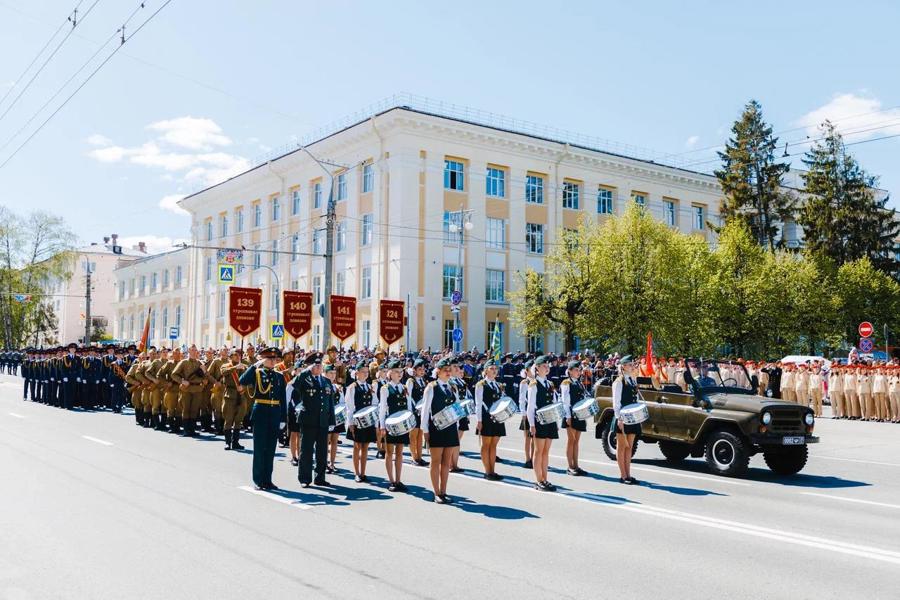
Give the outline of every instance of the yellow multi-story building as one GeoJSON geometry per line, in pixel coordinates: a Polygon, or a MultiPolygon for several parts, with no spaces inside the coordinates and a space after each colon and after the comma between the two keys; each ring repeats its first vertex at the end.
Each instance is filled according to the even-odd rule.
{"type": "MultiPolygon", "coordinates": [[[[357,334],[344,345],[379,346],[378,299],[408,300],[410,348],[448,347],[454,320],[449,297],[460,274],[463,294],[460,316],[464,348],[488,347],[494,326],[500,326],[503,349],[562,350],[562,339],[552,333],[525,340],[508,326],[509,294],[527,268],[543,271],[544,257],[556,242],[560,228],[574,228],[581,217],[601,220],[624,211],[628,203],[637,202],[669,226],[715,241],[708,223],[719,224],[720,189],[715,177],[613,152],[588,138],[472,115],[396,106],[362,117],[305,145],[281,154],[237,176],[184,198],[179,204],[193,216],[184,338],[205,345],[233,343],[227,321],[227,287],[217,284],[216,248],[245,248],[243,263],[235,284],[264,289],[263,339],[269,334],[266,322],[279,321],[279,287],[313,292],[315,305],[325,303],[326,212],[332,173],[335,204],[333,293],[357,297],[357,334]],[[464,229],[461,255],[455,221],[462,210],[472,222],[471,229],[464,229]]],[[[325,323],[314,313],[313,332],[299,344],[320,347],[327,343],[325,323]]]]}

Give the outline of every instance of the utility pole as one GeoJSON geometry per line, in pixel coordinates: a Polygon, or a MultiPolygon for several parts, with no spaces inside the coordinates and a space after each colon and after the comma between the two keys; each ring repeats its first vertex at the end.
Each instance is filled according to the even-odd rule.
{"type": "MultiPolygon", "coordinates": [[[[456,276],[454,280],[454,291],[462,293],[462,253],[465,231],[472,229],[473,225],[471,221],[471,217],[473,210],[464,210],[462,204],[458,212],[459,218],[458,223],[451,222],[449,229],[451,233],[458,233],[459,235],[457,242],[457,269],[456,276]]],[[[461,329],[461,323],[460,319],[461,307],[458,305],[453,308],[455,315],[455,329],[461,329]]],[[[454,352],[460,353],[461,342],[453,340],[454,352]]]]}
{"type": "Polygon", "coordinates": [[[86,277],[85,308],[85,326],[84,345],[86,346],[90,344],[91,336],[91,277],[90,262],[88,259],[86,269],[87,270],[86,277]]]}
{"type": "Polygon", "coordinates": [[[336,218],[336,209],[334,195],[334,178],[331,174],[327,204],[326,227],[325,272],[324,292],[323,299],[323,324],[322,347],[319,349],[324,352],[331,340],[330,319],[330,299],[332,291],[333,267],[333,262],[334,226],[336,218]]]}

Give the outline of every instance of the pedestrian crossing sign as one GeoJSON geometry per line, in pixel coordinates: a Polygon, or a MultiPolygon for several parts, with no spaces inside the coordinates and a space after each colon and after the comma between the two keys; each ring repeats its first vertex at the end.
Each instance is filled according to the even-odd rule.
{"type": "Polygon", "coordinates": [[[218,264],[218,280],[220,284],[230,285],[234,283],[235,264],[218,264]]]}
{"type": "Polygon", "coordinates": [[[270,337],[273,339],[283,339],[284,335],[284,327],[283,323],[277,322],[271,324],[271,333],[270,337]]]}

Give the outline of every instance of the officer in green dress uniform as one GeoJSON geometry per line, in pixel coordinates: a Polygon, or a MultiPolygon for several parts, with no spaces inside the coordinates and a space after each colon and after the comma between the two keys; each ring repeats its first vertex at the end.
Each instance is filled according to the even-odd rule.
{"type": "Polygon", "coordinates": [[[299,411],[298,420],[301,431],[301,441],[298,479],[303,487],[308,487],[312,481],[313,460],[315,456],[315,485],[320,486],[329,485],[325,479],[325,470],[327,462],[327,439],[330,426],[335,425],[334,405],[335,397],[326,391],[332,384],[323,377],[321,359],[315,354],[311,354],[305,361],[307,368],[293,380],[293,400],[299,411]]]}
{"type": "Polygon", "coordinates": [[[253,425],[253,464],[252,471],[253,481],[257,490],[278,490],[272,481],[272,475],[278,436],[286,411],[286,390],[284,377],[274,369],[276,360],[281,358],[281,351],[277,348],[267,348],[259,353],[260,360],[246,369],[239,379],[240,385],[249,390],[249,394],[254,402],[250,417],[253,425]]]}

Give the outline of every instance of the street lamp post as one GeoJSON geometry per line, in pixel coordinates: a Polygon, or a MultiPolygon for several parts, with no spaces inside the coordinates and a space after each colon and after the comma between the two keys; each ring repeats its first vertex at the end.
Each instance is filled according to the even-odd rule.
{"type": "MultiPolygon", "coordinates": [[[[456,276],[454,280],[454,291],[462,294],[462,258],[463,240],[465,231],[470,231],[473,227],[473,223],[471,222],[472,210],[464,210],[461,204],[460,210],[451,214],[451,222],[448,228],[451,233],[458,233],[457,246],[458,253],[457,258],[457,269],[456,276]]],[[[455,313],[455,330],[461,329],[460,324],[460,308],[458,304],[453,309],[455,313]]],[[[460,352],[460,347],[461,341],[453,339],[454,352],[460,352]]]]}

